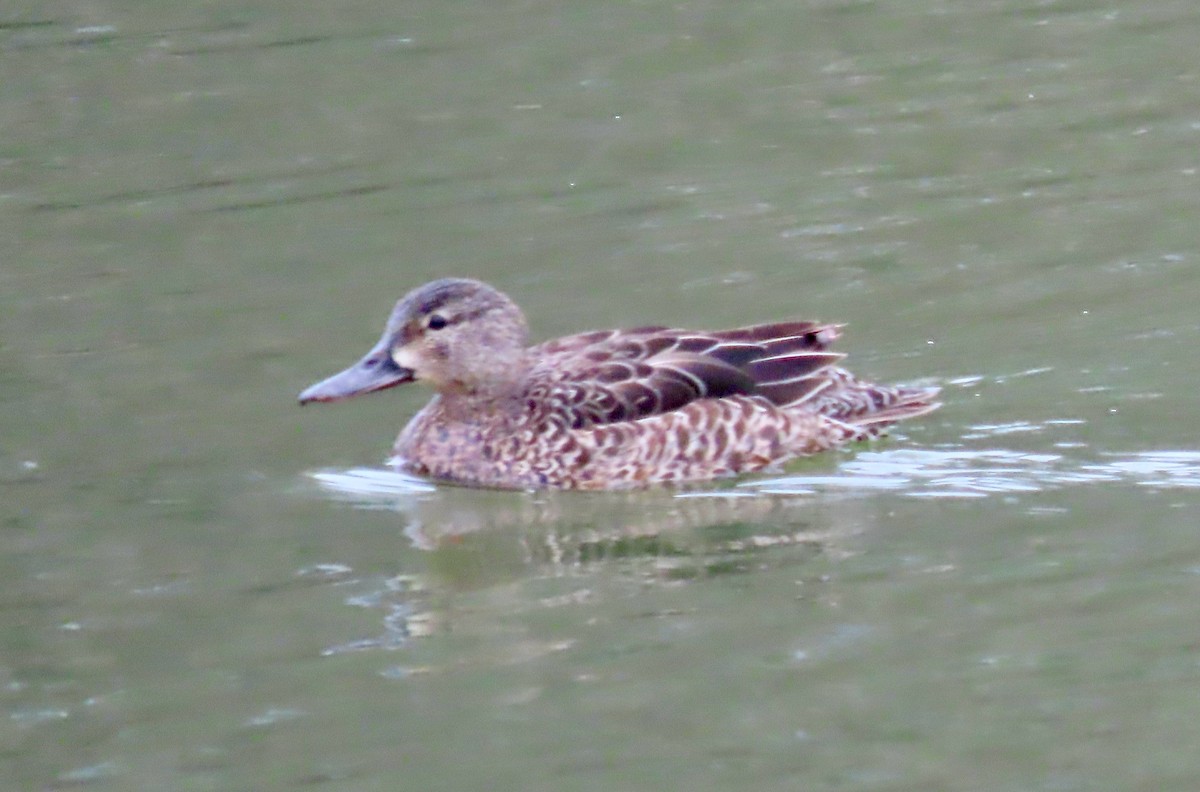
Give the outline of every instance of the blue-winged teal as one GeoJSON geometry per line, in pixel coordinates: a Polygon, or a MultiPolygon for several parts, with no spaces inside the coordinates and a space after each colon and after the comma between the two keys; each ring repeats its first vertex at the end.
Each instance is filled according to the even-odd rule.
{"type": "Polygon", "coordinates": [[[840,326],[799,320],[712,332],[649,327],[578,334],[527,347],[527,325],[521,310],[508,297],[483,282],[443,278],[416,289],[396,303],[380,341],[356,365],[303,391],[299,402],[333,401],[414,381],[431,384],[437,394],[403,429],[395,443],[396,464],[406,471],[457,484],[504,488],[608,489],[703,480],[773,468],[794,457],[811,454],[874,435],[890,424],[935,410],[937,388],[875,385],[858,380],[836,364],[844,356],[827,350],[840,326]]]}

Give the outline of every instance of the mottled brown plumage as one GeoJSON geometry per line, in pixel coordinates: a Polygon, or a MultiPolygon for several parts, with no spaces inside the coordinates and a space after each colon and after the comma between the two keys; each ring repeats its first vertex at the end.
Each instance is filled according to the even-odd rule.
{"type": "Polygon", "coordinates": [[[608,489],[704,480],[773,468],[787,460],[876,435],[889,424],[935,410],[937,388],[866,384],[835,364],[844,356],[828,350],[840,326],[797,321],[710,332],[653,327],[584,333],[526,347],[527,327],[520,309],[506,296],[479,281],[443,278],[412,291],[395,306],[381,340],[358,364],[303,391],[300,402],[331,401],[416,380],[427,382],[438,392],[399,435],[394,448],[396,464],[407,471],[458,484],[504,488],[608,489]]]}

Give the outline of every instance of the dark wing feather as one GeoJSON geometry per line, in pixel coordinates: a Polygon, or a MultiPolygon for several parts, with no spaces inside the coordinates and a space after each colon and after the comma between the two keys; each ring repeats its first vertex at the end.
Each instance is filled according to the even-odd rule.
{"type": "Polygon", "coordinates": [[[575,428],[642,418],[675,410],[697,399],[726,397],[737,394],[760,394],[776,404],[789,405],[811,398],[828,385],[822,372],[843,356],[825,350],[837,336],[838,326],[806,322],[786,322],[708,333],[656,327],[619,331],[598,331],[552,340],[530,349],[532,360],[530,402],[560,412],[575,428]]]}

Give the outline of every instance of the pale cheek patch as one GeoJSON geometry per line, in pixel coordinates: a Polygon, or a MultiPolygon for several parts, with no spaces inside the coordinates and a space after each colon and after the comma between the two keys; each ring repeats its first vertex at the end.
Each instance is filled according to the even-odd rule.
{"type": "Polygon", "coordinates": [[[394,363],[399,367],[415,371],[418,367],[418,361],[417,356],[411,348],[405,347],[391,350],[391,356],[394,363]]]}

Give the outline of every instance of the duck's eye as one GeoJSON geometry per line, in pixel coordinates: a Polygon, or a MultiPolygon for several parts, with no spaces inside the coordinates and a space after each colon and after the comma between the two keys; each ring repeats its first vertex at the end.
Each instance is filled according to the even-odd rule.
{"type": "Polygon", "coordinates": [[[448,320],[439,314],[433,314],[428,319],[426,325],[428,329],[436,331],[442,329],[448,325],[448,320]]]}

